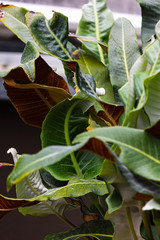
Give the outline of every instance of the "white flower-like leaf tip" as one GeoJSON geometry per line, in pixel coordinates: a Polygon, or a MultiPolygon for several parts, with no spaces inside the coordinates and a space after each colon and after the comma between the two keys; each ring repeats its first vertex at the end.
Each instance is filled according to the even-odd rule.
{"type": "Polygon", "coordinates": [[[10,148],[9,150],[8,148],[7,154],[10,154],[11,152],[13,159],[13,160],[15,164],[20,156],[17,152],[18,151],[14,148],[10,148]]]}
{"type": "Polygon", "coordinates": [[[104,96],[105,94],[105,89],[103,88],[96,88],[96,94],[99,96],[104,96]]]}

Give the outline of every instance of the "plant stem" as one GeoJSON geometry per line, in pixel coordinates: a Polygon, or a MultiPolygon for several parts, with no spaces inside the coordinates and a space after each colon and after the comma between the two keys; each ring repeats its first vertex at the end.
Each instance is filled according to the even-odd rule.
{"type": "Polygon", "coordinates": [[[95,197],[93,193],[89,193],[89,196],[97,209],[103,218],[104,218],[105,213],[104,213],[103,209],[100,204],[99,204],[97,199],[95,197]]]}
{"type": "Polygon", "coordinates": [[[57,212],[45,201],[43,203],[58,217],[60,219],[72,228],[75,228],[76,226],[70,222],[67,218],[61,215],[57,212]]]}
{"type": "Polygon", "coordinates": [[[130,227],[130,231],[131,229],[132,235],[134,240],[138,240],[138,238],[137,238],[133,223],[131,215],[130,208],[128,207],[126,207],[126,211],[129,225],[130,227]]]}
{"type": "MultiPolygon", "coordinates": [[[[75,228],[76,226],[70,222],[67,218],[61,215],[50,206],[47,202],[48,201],[43,201],[43,204],[47,206],[56,216],[72,228],[75,228]]],[[[28,177],[25,178],[26,182],[33,193],[37,196],[39,196],[39,193],[33,188],[28,179],[28,177]]]]}
{"type": "MultiPolygon", "coordinates": [[[[64,127],[65,138],[66,140],[67,146],[71,146],[71,143],[69,133],[69,122],[70,116],[73,110],[80,101],[76,102],[71,106],[71,107],[67,113],[65,120],[64,127]]],[[[74,153],[72,153],[70,154],[72,162],[76,172],[77,172],[77,175],[81,178],[83,178],[83,175],[80,168],[78,163],[75,157],[74,153]]]]}
{"type": "Polygon", "coordinates": [[[152,233],[151,227],[150,224],[150,220],[149,220],[147,212],[142,210],[142,209],[145,204],[142,202],[141,203],[141,213],[144,226],[147,236],[150,240],[154,240],[152,233]]]}

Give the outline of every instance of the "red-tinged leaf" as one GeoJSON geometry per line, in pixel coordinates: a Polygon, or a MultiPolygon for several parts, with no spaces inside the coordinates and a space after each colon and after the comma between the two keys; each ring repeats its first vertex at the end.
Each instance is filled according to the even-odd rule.
{"type": "Polygon", "coordinates": [[[15,164],[4,163],[0,163],[0,167],[7,167],[5,166],[9,167],[7,166],[11,167],[9,166],[13,167],[14,165],[15,164]]]}
{"type": "Polygon", "coordinates": [[[4,197],[5,196],[0,195],[0,219],[7,214],[7,213],[20,207],[22,207],[34,205],[38,203],[37,201],[32,202],[25,200],[16,199],[4,197]]]}
{"type": "Polygon", "coordinates": [[[119,119],[124,111],[124,106],[120,106],[114,105],[103,103],[102,102],[100,103],[103,109],[104,110],[100,110],[97,115],[102,119],[103,119],[107,122],[108,122],[113,126],[119,125],[119,119]]]}
{"type": "Polygon", "coordinates": [[[145,202],[146,201],[150,201],[153,197],[150,195],[138,193],[136,193],[136,195],[132,198],[136,200],[145,202]]]}
{"type": "Polygon", "coordinates": [[[33,126],[41,127],[43,121],[50,109],[58,103],[62,101],[67,98],[72,98],[67,84],[63,78],[54,72],[42,58],[38,58],[35,62],[35,81],[33,82],[29,79],[23,68],[21,66],[10,71],[7,75],[3,77],[4,83],[5,88],[10,99],[12,103],[20,115],[24,122],[33,126]]]}
{"type": "Polygon", "coordinates": [[[160,119],[159,121],[154,124],[154,125],[149,128],[146,128],[145,131],[149,133],[153,136],[159,139],[160,139],[160,119]]]}
{"type": "Polygon", "coordinates": [[[91,138],[87,143],[87,144],[84,145],[81,150],[85,150],[90,151],[106,159],[107,159],[112,162],[115,162],[114,158],[112,154],[105,144],[100,140],[95,138],[91,138]]]}

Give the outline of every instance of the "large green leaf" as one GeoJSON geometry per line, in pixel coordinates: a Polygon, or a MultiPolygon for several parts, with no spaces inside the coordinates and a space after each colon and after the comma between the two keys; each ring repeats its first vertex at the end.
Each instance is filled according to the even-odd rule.
{"type": "Polygon", "coordinates": [[[45,237],[45,240],[71,240],[78,239],[82,237],[89,236],[99,240],[111,240],[113,236],[114,232],[113,227],[110,221],[100,220],[96,221],[90,221],[85,223],[73,230],[68,231],[63,233],[50,234],[45,237]]]}
{"type": "Polygon", "coordinates": [[[75,144],[77,145],[69,146],[52,146],[45,148],[36,154],[32,155],[29,155],[25,154],[20,157],[17,162],[17,163],[14,168],[10,175],[8,177],[7,181],[8,189],[10,189],[12,185],[12,184],[16,184],[26,177],[28,175],[36,170],[43,168],[44,168],[49,165],[51,165],[60,161],[68,155],[73,152],[77,150],[83,146],[85,144],[75,144]]]}
{"type": "Polygon", "coordinates": [[[55,12],[54,11],[53,18],[49,21],[47,20],[43,14],[39,13],[30,12],[26,14],[26,19],[27,25],[35,41],[44,51],[50,55],[55,56],[63,60],[69,61],[73,60],[66,48],[68,37],[68,18],[59,13],[55,12]]]}
{"type": "MultiPolygon", "coordinates": [[[[67,100],[57,105],[50,111],[45,120],[42,127],[41,140],[42,138],[42,147],[53,145],[69,145],[77,134],[85,131],[88,126],[88,114],[84,114],[82,111],[85,106],[90,105],[90,101],[85,101],[74,99],[72,100],[67,100]]],[[[78,162],[80,170],[84,174],[85,178],[92,178],[98,175],[102,168],[103,159],[99,157],[92,153],[88,152],[81,151],[74,153],[77,162],[78,162]]],[[[59,163],[52,166],[45,168],[49,173],[57,179],[62,180],[68,180],[76,175],[76,170],[72,161],[72,156],[68,156],[59,163]]]]}
{"type": "Polygon", "coordinates": [[[151,179],[156,181],[160,181],[160,177],[159,173],[160,169],[160,150],[159,148],[160,144],[160,140],[153,137],[142,130],[132,129],[133,128],[117,127],[112,127],[108,128],[99,128],[91,131],[87,133],[80,134],[73,142],[81,142],[86,141],[90,138],[94,137],[99,139],[105,142],[111,142],[117,144],[121,148],[122,152],[120,155],[120,159],[130,170],[139,175],[148,179],[151,179]]]}
{"type": "MultiPolygon", "coordinates": [[[[1,75],[4,81],[4,85],[8,95],[11,101],[17,110],[19,114],[24,121],[29,124],[40,128],[45,117],[49,111],[53,106],[67,98],[71,97],[68,86],[64,79],[53,71],[51,67],[40,57],[34,62],[34,59],[30,61],[26,62],[25,56],[23,54],[22,60],[23,64],[18,67],[13,69],[8,73],[1,75]],[[35,74],[35,80],[33,78],[35,74]]],[[[29,43],[28,43],[25,51],[30,50],[29,43]]],[[[32,55],[31,59],[36,56],[32,55]]]]}
{"type": "Polygon", "coordinates": [[[125,179],[128,184],[137,192],[142,194],[146,194],[144,195],[144,199],[145,199],[145,195],[150,195],[151,199],[153,195],[153,197],[158,200],[160,200],[160,182],[149,180],[140,176],[136,174],[135,174],[131,171],[123,164],[117,159],[116,160],[121,173],[125,179]]]}
{"type": "Polygon", "coordinates": [[[142,41],[143,45],[146,45],[146,43],[151,37],[155,32],[154,29],[157,22],[159,21],[160,17],[160,7],[159,0],[138,0],[136,1],[140,4],[142,11],[142,41]]]}
{"type": "Polygon", "coordinates": [[[99,96],[100,99],[107,102],[108,103],[114,103],[114,97],[113,90],[112,86],[110,82],[108,69],[107,69],[105,65],[96,58],[86,53],[82,50],[78,50],[73,53],[73,56],[78,63],[80,67],[81,72],[84,74],[89,74],[93,76],[94,76],[96,83],[96,87],[99,88],[103,88],[105,89],[105,93],[103,96],[99,96]]]}
{"type": "MultiPolygon", "coordinates": [[[[25,15],[28,11],[28,10],[24,8],[20,8],[12,5],[3,5],[3,3],[0,7],[0,9],[3,13],[4,11],[4,17],[1,18],[0,21],[9,29],[22,41],[25,43],[26,43],[29,41],[34,42],[34,41],[26,25],[25,19],[25,15]]],[[[38,46],[37,46],[39,51],[43,52],[38,46]]]]}
{"type": "Polygon", "coordinates": [[[113,85],[119,88],[123,86],[125,83],[130,81],[130,70],[133,65],[137,59],[140,55],[140,53],[138,45],[136,33],[134,28],[130,22],[126,19],[125,18],[121,18],[116,20],[111,31],[109,42],[109,47],[108,51],[109,57],[109,66],[111,81],[113,85]]]}
{"type": "Polygon", "coordinates": [[[85,195],[86,194],[90,192],[93,192],[94,194],[102,196],[108,193],[108,190],[105,182],[103,181],[96,180],[92,179],[90,180],[76,179],[76,178],[69,181],[68,185],[58,188],[51,189],[47,191],[47,192],[37,197],[31,199],[31,201],[36,201],[34,200],[42,201],[49,200],[54,201],[64,197],[70,197],[74,198],[85,195]]]}
{"type": "MultiPolygon", "coordinates": [[[[89,3],[84,5],[83,8],[83,14],[78,27],[77,31],[77,35],[89,37],[92,37],[106,44],[108,43],[108,38],[111,26],[112,26],[113,22],[113,16],[111,11],[107,8],[105,0],[89,0],[89,3]]],[[[88,42],[84,44],[93,52],[97,54],[96,55],[100,61],[104,64],[108,62],[106,53],[101,49],[101,47],[97,44],[89,42],[88,42]]]]}
{"type": "MultiPolygon", "coordinates": [[[[27,199],[37,197],[38,195],[42,195],[44,193],[48,191],[48,190],[43,184],[40,176],[39,171],[35,171],[27,176],[23,180],[16,184],[16,188],[17,198],[22,199],[27,199]]],[[[71,208],[70,204],[67,203],[64,199],[65,198],[61,198],[56,201],[53,201],[41,202],[33,206],[25,207],[20,207],[19,210],[23,215],[29,214],[35,216],[45,216],[49,214],[53,214],[58,212],[58,214],[63,215],[66,210],[71,208]]]]}

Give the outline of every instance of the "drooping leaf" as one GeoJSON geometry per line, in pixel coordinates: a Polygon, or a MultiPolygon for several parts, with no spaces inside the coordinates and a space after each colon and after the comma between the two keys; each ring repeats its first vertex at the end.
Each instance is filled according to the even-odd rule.
{"type": "Polygon", "coordinates": [[[108,207],[108,214],[110,214],[115,211],[119,209],[120,209],[120,208],[122,205],[123,201],[122,197],[119,192],[118,189],[114,189],[112,193],[106,198],[106,200],[108,207]]]}
{"type": "Polygon", "coordinates": [[[89,236],[96,238],[94,239],[103,240],[111,240],[113,236],[114,232],[112,225],[110,221],[100,220],[96,221],[94,220],[85,223],[73,230],[71,230],[67,232],[62,233],[50,234],[45,237],[45,240],[71,240],[78,239],[82,237],[89,236]]]}
{"type": "MultiPolygon", "coordinates": [[[[0,18],[0,21],[9,29],[22,41],[26,44],[29,40],[30,41],[35,43],[26,25],[25,16],[25,15],[28,11],[28,10],[24,8],[20,8],[12,5],[5,5],[1,4],[0,9],[3,13],[4,11],[4,17],[0,18]]],[[[41,49],[37,46],[39,51],[43,53],[42,49],[41,49]]]]}
{"type": "Polygon", "coordinates": [[[140,55],[140,53],[138,45],[137,38],[135,30],[132,25],[128,20],[124,18],[121,18],[116,20],[111,31],[108,48],[109,47],[108,51],[109,59],[109,65],[110,75],[111,81],[113,85],[119,88],[123,86],[125,83],[130,81],[130,72],[131,68],[137,59],[140,55]]]}
{"type": "Polygon", "coordinates": [[[78,179],[74,178],[76,179],[71,179],[68,184],[68,185],[58,188],[51,189],[49,190],[45,193],[41,195],[31,199],[31,201],[38,200],[38,201],[42,201],[49,200],[54,201],[64,197],[64,198],[67,197],[75,198],[81,196],[82,196],[90,192],[92,192],[97,195],[102,196],[108,193],[108,190],[105,182],[103,181],[92,179],[88,180],[78,179]]]}
{"type": "Polygon", "coordinates": [[[119,170],[120,168],[121,173],[127,182],[133,189],[139,193],[143,194],[143,197],[141,194],[140,196],[136,195],[135,198],[136,199],[143,200],[141,201],[149,200],[154,197],[156,199],[160,200],[160,182],[149,180],[146,178],[144,178],[136,174],[135,174],[126,167],[126,166],[116,159],[118,164],[119,170]]]}
{"type": "Polygon", "coordinates": [[[111,142],[117,144],[121,148],[122,152],[120,155],[120,159],[130,170],[139,175],[145,178],[157,181],[160,181],[159,171],[160,167],[160,151],[159,147],[160,141],[157,139],[147,134],[145,131],[141,130],[123,127],[108,127],[106,128],[101,128],[95,129],[89,132],[78,135],[74,141],[74,142],[79,142],[88,141],[91,137],[97,138],[105,142],[111,142]]]}
{"type": "Polygon", "coordinates": [[[76,83],[79,89],[83,92],[88,96],[94,99],[100,100],[97,95],[96,90],[96,84],[95,80],[93,76],[88,74],[82,74],[80,70],[80,68],[77,64],[76,67],[76,75],[75,73],[76,80],[75,78],[76,82],[76,83]]]}
{"type": "Polygon", "coordinates": [[[0,219],[4,216],[11,211],[16,209],[20,207],[23,207],[29,205],[27,206],[31,205],[34,205],[38,203],[37,201],[32,202],[25,200],[10,198],[5,197],[1,195],[0,196],[0,219]]]}
{"type": "Polygon", "coordinates": [[[72,58],[66,48],[68,33],[68,18],[59,13],[55,12],[54,13],[52,18],[49,22],[44,15],[40,13],[28,12],[26,15],[26,22],[29,29],[36,43],[48,54],[59,58],[65,61],[72,61],[72,58]]]}
{"type": "MultiPolygon", "coordinates": [[[[45,120],[43,124],[41,137],[42,141],[42,147],[53,145],[64,145],[70,144],[76,135],[86,130],[88,126],[88,115],[82,112],[84,106],[90,103],[89,102],[75,99],[71,100],[67,100],[57,105],[50,111],[45,120]]],[[[74,154],[81,170],[85,177],[86,178],[91,178],[97,176],[100,172],[102,168],[103,159],[97,156],[90,152],[85,152],[82,151],[74,153],[74,154]]],[[[59,163],[52,166],[49,166],[45,168],[51,175],[57,179],[62,180],[68,180],[77,174],[76,173],[72,160],[71,156],[68,156],[59,163]]]]}
{"type": "Polygon", "coordinates": [[[64,69],[67,80],[69,85],[74,89],[76,86],[75,82],[74,81],[74,72],[67,66],[66,62],[62,62],[64,69]]]}
{"type": "Polygon", "coordinates": [[[34,79],[31,81],[35,80],[35,60],[38,59],[39,55],[39,52],[37,48],[34,43],[33,43],[29,41],[28,41],[23,52],[21,59],[21,63],[24,70],[30,79],[34,79]]]}
{"type": "Polygon", "coordinates": [[[35,80],[33,83],[32,81],[25,72],[26,64],[25,62],[24,70],[22,65],[21,66],[11,70],[10,72],[2,76],[7,93],[7,94],[24,122],[37,127],[41,127],[43,121],[45,117],[49,111],[53,106],[67,98],[71,97],[67,84],[63,78],[54,72],[44,60],[40,56],[35,62],[35,80]]]}
{"type": "Polygon", "coordinates": [[[153,36],[155,32],[154,30],[155,26],[159,20],[160,18],[160,8],[159,1],[157,0],[138,0],[136,1],[140,4],[142,11],[142,40],[143,46],[145,46],[147,41],[151,38],[152,34],[153,36]]]}
{"type": "MultiPolygon", "coordinates": [[[[89,3],[84,5],[83,8],[83,12],[82,17],[79,23],[79,25],[77,31],[77,35],[88,37],[92,37],[105,44],[109,43],[108,42],[108,38],[112,24],[113,24],[113,16],[111,11],[107,8],[105,0],[93,0],[95,1],[90,0],[89,3]]],[[[98,44],[93,43],[89,42],[85,42],[85,44],[92,52],[96,53],[97,58],[104,64],[107,63],[108,59],[107,60],[107,55],[101,48],[98,44]]]]}
{"type": "Polygon", "coordinates": [[[12,184],[16,184],[19,182],[28,175],[36,170],[38,170],[42,168],[44,168],[49,165],[51,165],[60,161],[68,155],[73,152],[77,150],[83,146],[85,144],[75,144],[77,145],[69,146],[52,146],[45,148],[36,154],[32,155],[27,155],[25,154],[20,157],[17,162],[17,163],[14,168],[10,175],[8,177],[7,181],[8,189],[10,189],[12,185],[12,184]]]}
{"type": "MultiPolygon", "coordinates": [[[[22,199],[27,199],[37,197],[38,195],[42,195],[44,193],[48,191],[48,190],[43,184],[40,176],[39,171],[35,171],[27,176],[23,180],[16,184],[16,188],[17,198],[22,199]]],[[[56,201],[53,201],[41,202],[33,206],[25,207],[20,207],[19,210],[23,215],[30,214],[28,215],[39,216],[45,216],[50,214],[54,214],[54,212],[58,212],[61,215],[63,215],[66,210],[71,208],[70,204],[67,203],[64,199],[65,198],[61,198],[56,201]]]]}
{"type": "Polygon", "coordinates": [[[119,120],[124,111],[124,106],[119,106],[111,104],[101,103],[100,103],[102,107],[103,110],[98,111],[97,115],[103,119],[111,124],[111,126],[114,126],[119,125],[119,120]]]}
{"type": "MultiPolygon", "coordinates": [[[[81,36],[76,35],[71,33],[69,33],[69,38],[75,38],[82,41],[87,42],[95,43],[99,44],[104,51],[104,52],[108,53],[108,45],[104,44],[104,43],[99,41],[96,39],[91,37],[81,36]]],[[[95,55],[94,51],[93,54],[94,55],[95,55]]],[[[86,50],[86,45],[85,48],[86,50]]],[[[91,49],[90,51],[92,52],[91,49]]],[[[83,47],[82,48],[83,50],[83,47]]]]}
{"type": "Polygon", "coordinates": [[[110,161],[111,162],[115,162],[114,158],[108,147],[103,142],[96,138],[90,138],[88,142],[84,144],[84,146],[80,149],[85,150],[86,150],[94,153],[110,161]]]}
{"type": "Polygon", "coordinates": [[[100,99],[108,103],[114,103],[114,97],[113,90],[112,86],[110,82],[108,69],[107,69],[105,65],[93,56],[90,55],[85,53],[83,50],[76,50],[73,54],[73,56],[78,63],[80,67],[82,74],[88,74],[93,76],[95,80],[97,89],[98,88],[103,88],[105,89],[105,93],[103,96],[99,96],[100,99]]]}

